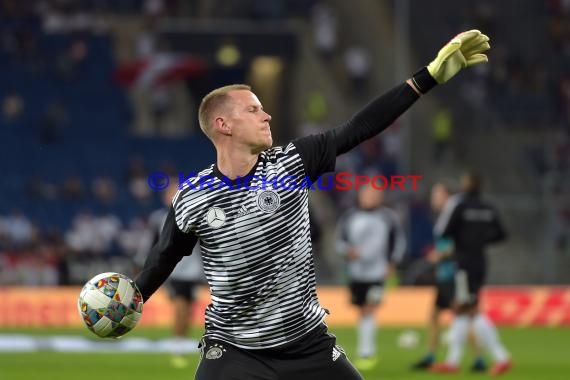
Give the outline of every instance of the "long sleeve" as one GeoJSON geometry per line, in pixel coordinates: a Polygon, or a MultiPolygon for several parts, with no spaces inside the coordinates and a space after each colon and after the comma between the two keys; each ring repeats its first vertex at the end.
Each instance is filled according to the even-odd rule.
{"type": "Polygon", "coordinates": [[[406,237],[404,230],[395,213],[391,212],[390,213],[392,221],[392,225],[389,238],[388,258],[390,262],[397,264],[401,262],[405,254],[407,246],[406,237]]]}
{"type": "MultiPolygon", "coordinates": [[[[313,180],[321,174],[334,170],[336,156],[347,152],[368,139],[380,133],[388,127],[401,115],[415,103],[419,96],[408,83],[403,82],[372,101],[345,123],[331,130],[320,134],[307,136],[293,141],[299,151],[302,158],[308,175],[313,180]]],[[[427,91],[437,84],[425,67],[413,76],[416,81],[423,84],[422,88],[427,91]]]]}
{"type": "Polygon", "coordinates": [[[336,148],[336,156],[340,155],[352,149],[364,141],[380,133],[388,127],[418,99],[419,95],[406,83],[402,83],[386,93],[373,100],[344,124],[335,128],[331,131],[336,148]]]}
{"type": "Polygon", "coordinates": [[[494,216],[490,229],[491,231],[488,238],[488,243],[498,243],[503,241],[507,239],[508,235],[496,209],[492,208],[494,216]]]}
{"type": "Polygon", "coordinates": [[[348,230],[351,211],[348,211],[342,216],[337,223],[335,231],[335,237],[334,241],[335,245],[335,249],[340,255],[345,256],[347,255],[349,249],[354,244],[350,243],[348,230]]]}
{"type": "Polygon", "coordinates": [[[146,260],[142,270],[135,281],[143,296],[145,303],[152,295],[166,280],[172,272],[179,261],[186,255],[190,255],[197,241],[197,237],[192,234],[181,232],[177,225],[174,214],[174,209],[171,207],[162,229],[161,233],[157,242],[152,248],[149,255],[146,260]]]}
{"type": "Polygon", "coordinates": [[[458,211],[462,200],[462,194],[457,194],[448,199],[444,206],[442,211],[438,218],[434,227],[434,236],[437,238],[446,237],[453,238],[455,230],[457,229],[460,212],[458,211]]]}

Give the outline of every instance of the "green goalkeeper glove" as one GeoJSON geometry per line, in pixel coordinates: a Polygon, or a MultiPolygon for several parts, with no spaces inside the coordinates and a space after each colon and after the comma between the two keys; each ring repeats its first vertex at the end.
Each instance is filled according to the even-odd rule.
{"type": "Polygon", "coordinates": [[[488,62],[488,58],[483,52],[490,49],[489,38],[477,30],[470,30],[457,35],[439,51],[437,56],[427,67],[428,72],[439,84],[443,84],[453,77],[463,68],[482,63],[488,62]]]}

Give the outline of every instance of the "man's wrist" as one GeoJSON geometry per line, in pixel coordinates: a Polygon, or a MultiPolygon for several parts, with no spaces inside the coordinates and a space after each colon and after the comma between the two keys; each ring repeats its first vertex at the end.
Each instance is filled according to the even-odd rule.
{"type": "Polygon", "coordinates": [[[423,68],[414,74],[407,82],[419,95],[425,94],[439,83],[432,77],[427,69],[427,67],[423,67],[423,68]]]}
{"type": "Polygon", "coordinates": [[[423,95],[422,94],[419,89],[413,82],[411,78],[409,79],[407,79],[406,82],[414,91],[419,96],[423,95]]]}

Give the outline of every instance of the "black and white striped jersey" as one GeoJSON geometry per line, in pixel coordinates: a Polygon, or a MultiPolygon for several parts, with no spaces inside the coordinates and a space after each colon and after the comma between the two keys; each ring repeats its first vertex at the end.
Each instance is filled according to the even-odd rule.
{"type": "Polygon", "coordinates": [[[402,83],[371,102],[344,124],[321,134],[308,136],[294,141],[283,147],[273,147],[261,153],[256,164],[244,180],[230,181],[221,174],[214,165],[188,180],[187,184],[175,197],[157,244],[153,247],[136,282],[146,302],[168,277],[182,257],[190,254],[197,240],[200,239],[204,271],[210,286],[212,301],[206,311],[206,336],[219,339],[243,348],[258,349],[283,346],[307,334],[321,323],[327,312],[318,303],[310,235],[307,180],[314,181],[322,174],[333,171],[337,155],[347,152],[363,141],[381,132],[418,99],[418,95],[407,83],[402,83]]]}
{"type": "MultiPolygon", "coordinates": [[[[210,287],[211,303],[206,310],[206,336],[222,340],[240,347],[250,349],[271,348],[292,342],[318,326],[324,319],[326,312],[319,304],[316,292],[316,283],[311,244],[308,205],[308,184],[320,174],[334,169],[336,148],[330,143],[330,135],[323,134],[300,139],[283,147],[275,147],[261,153],[255,166],[246,177],[248,181],[230,180],[222,175],[214,165],[189,179],[173,198],[173,207],[169,215],[171,226],[165,226],[165,231],[172,230],[173,239],[179,238],[187,246],[199,238],[202,251],[203,268],[210,287]]],[[[146,280],[140,279],[143,289],[146,280]]],[[[185,254],[190,254],[190,246],[185,254]]]]}
{"type": "Polygon", "coordinates": [[[229,182],[213,167],[201,172],[176,195],[173,202],[177,226],[182,232],[194,234],[200,238],[204,268],[210,286],[212,301],[206,311],[206,336],[223,340],[244,348],[264,348],[282,345],[302,336],[320,323],[326,314],[317,301],[310,235],[308,207],[308,187],[298,188],[306,174],[301,157],[292,143],[284,148],[278,147],[262,152],[251,175],[252,179],[246,183],[229,182]]]}

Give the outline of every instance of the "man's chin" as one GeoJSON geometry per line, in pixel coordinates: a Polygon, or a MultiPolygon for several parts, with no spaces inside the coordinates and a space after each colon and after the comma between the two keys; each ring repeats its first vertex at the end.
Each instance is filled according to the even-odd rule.
{"type": "Polygon", "coordinates": [[[271,148],[273,144],[273,140],[271,137],[267,140],[266,139],[263,149],[264,150],[271,148]]]}
{"type": "Polygon", "coordinates": [[[272,141],[261,144],[260,144],[260,145],[253,149],[253,153],[256,154],[258,154],[272,147],[272,141]]]}

